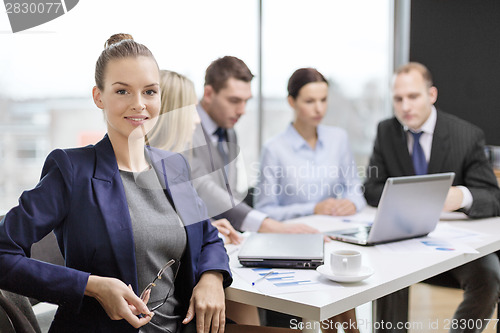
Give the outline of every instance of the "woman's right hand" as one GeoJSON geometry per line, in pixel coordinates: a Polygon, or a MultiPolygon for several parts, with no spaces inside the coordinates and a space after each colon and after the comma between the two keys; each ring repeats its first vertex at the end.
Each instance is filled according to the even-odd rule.
{"type": "Polygon", "coordinates": [[[114,278],[102,277],[90,274],[85,291],[85,295],[96,298],[108,315],[113,320],[119,320],[124,319],[134,327],[138,328],[148,323],[155,313],[149,311],[146,304],[134,293],[132,289],[128,287],[121,280],[114,278]],[[144,315],[140,318],[137,316],[141,314],[144,315]]]}

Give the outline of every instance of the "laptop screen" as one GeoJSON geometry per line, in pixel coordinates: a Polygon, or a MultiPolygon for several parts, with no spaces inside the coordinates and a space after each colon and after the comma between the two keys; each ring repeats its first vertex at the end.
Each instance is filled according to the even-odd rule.
{"type": "Polygon", "coordinates": [[[345,231],[341,230],[326,233],[334,239],[364,245],[370,245],[423,236],[435,229],[448,192],[454,177],[454,172],[428,175],[387,178],[377,212],[371,228],[364,239],[361,231],[345,231]],[[348,235],[354,233],[357,235],[348,235]]]}

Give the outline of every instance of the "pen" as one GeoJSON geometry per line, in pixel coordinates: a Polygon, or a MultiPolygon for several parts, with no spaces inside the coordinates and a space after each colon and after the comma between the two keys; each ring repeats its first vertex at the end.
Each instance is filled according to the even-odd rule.
{"type": "Polygon", "coordinates": [[[241,247],[235,247],[229,250],[228,248],[227,252],[227,255],[231,255],[237,252],[240,248],[241,247]]]}
{"type": "Polygon", "coordinates": [[[350,222],[354,223],[358,223],[370,225],[374,222],[372,221],[361,221],[349,219],[342,219],[343,222],[347,222],[350,223],[350,222]]]}
{"type": "Polygon", "coordinates": [[[258,282],[264,279],[268,276],[274,274],[274,272],[273,271],[269,271],[269,272],[259,278],[253,282],[252,281],[252,286],[253,286],[258,282]]]}

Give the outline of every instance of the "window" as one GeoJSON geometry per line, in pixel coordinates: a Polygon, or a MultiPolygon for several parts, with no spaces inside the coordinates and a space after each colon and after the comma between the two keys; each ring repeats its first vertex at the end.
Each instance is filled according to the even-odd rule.
{"type": "Polygon", "coordinates": [[[274,0],[264,1],[263,14],[263,76],[264,120],[263,137],[264,141],[284,130],[293,118],[293,112],[287,102],[287,87],[288,79],[295,70],[302,67],[313,67],[320,71],[330,83],[328,110],[323,123],[329,125],[340,126],[348,131],[351,146],[359,166],[366,165],[371,151],[378,121],[389,116],[390,111],[389,90],[389,78],[392,70],[391,11],[392,2],[388,0],[337,1],[325,0],[304,1],[298,0],[274,0]]]}

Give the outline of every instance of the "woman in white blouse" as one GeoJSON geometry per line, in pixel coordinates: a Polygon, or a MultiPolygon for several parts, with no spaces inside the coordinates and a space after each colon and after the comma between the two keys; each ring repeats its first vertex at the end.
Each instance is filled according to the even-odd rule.
{"type": "Polygon", "coordinates": [[[332,215],[351,215],[364,208],[366,204],[363,194],[363,189],[358,177],[358,170],[352,156],[346,131],[337,127],[320,125],[327,109],[328,83],[322,74],[313,68],[302,68],[295,71],[288,81],[288,102],[294,110],[294,119],[287,129],[267,142],[262,150],[259,180],[254,197],[255,208],[278,220],[284,220],[313,214],[332,215]]]}
{"type": "MultiPolygon", "coordinates": [[[[287,129],[267,142],[262,150],[259,181],[254,193],[254,207],[279,221],[312,214],[333,215],[351,215],[364,208],[366,204],[363,194],[363,189],[357,175],[358,170],[352,156],[349,146],[347,134],[342,128],[320,125],[327,109],[328,83],[322,74],[313,68],[302,68],[295,71],[288,81],[288,102],[294,110],[294,119],[287,129]]],[[[360,333],[356,326],[349,325],[356,322],[355,310],[351,309],[326,321],[322,329],[324,333],[337,332],[336,327],[343,327],[346,333],[360,333]]]]}

